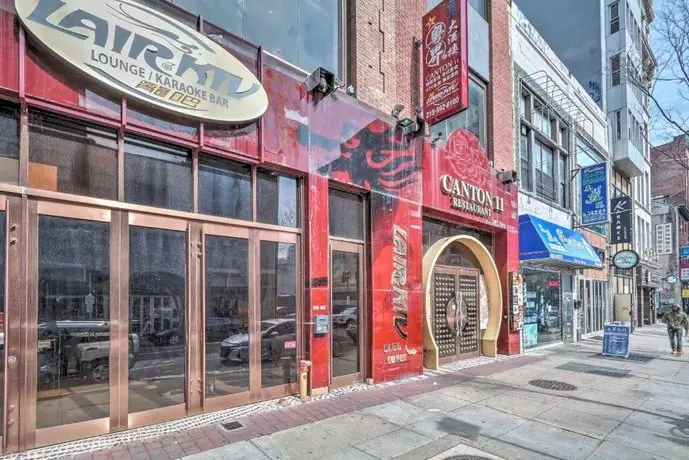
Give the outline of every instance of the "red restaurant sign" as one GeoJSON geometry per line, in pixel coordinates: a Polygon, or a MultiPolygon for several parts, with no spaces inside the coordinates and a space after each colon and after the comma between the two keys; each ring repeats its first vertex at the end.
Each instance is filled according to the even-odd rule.
{"type": "Polygon", "coordinates": [[[467,0],[444,0],[423,17],[423,91],[424,113],[427,123],[433,124],[464,110],[468,107],[468,64],[467,31],[467,0]]]}

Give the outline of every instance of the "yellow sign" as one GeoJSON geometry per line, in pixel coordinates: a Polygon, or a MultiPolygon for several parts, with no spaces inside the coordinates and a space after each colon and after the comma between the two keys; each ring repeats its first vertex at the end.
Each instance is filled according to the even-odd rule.
{"type": "Polygon", "coordinates": [[[689,298],[689,289],[682,289],[682,298],[689,298]]]}
{"type": "Polygon", "coordinates": [[[15,0],[15,7],[23,24],[32,36],[62,60],[77,70],[122,93],[143,102],[176,114],[221,123],[234,123],[250,121],[259,117],[267,110],[268,100],[265,90],[249,69],[222,47],[194,29],[160,12],[131,0],[15,0]]]}

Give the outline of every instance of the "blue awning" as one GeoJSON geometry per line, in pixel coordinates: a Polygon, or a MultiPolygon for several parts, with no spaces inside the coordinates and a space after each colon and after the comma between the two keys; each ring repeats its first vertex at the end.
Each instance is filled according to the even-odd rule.
{"type": "Polygon", "coordinates": [[[537,261],[562,265],[566,264],[574,268],[602,268],[603,264],[596,252],[587,240],[579,232],[566,228],[531,215],[519,215],[519,255],[520,261],[537,261]]]}

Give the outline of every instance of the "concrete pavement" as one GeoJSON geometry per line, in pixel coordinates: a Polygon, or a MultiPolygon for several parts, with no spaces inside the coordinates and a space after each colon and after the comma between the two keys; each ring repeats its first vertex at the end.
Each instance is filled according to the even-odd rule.
{"type": "Polygon", "coordinates": [[[481,372],[480,368],[454,374],[449,385],[446,375],[432,375],[426,380],[427,390],[411,396],[400,395],[391,401],[237,442],[186,457],[190,460],[211,459],[391,459],[451,459],[455,458],[522,459],[689,459],[689,367],[686,360],[669,355],[663,326],[638,328],[631,338],[632,355],[630,359],[600,357],[601,341],[594,339],[576,344],[556,347],[530,353],[531,362],[497,372],[481,372]],[[566,391],[543,389],[529,383],[540,379],[560,382],[574,386],[566,391]]]}

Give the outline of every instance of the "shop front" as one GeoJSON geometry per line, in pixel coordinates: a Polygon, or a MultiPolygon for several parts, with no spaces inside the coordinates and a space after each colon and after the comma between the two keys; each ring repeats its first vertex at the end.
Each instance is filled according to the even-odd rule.
{"type": "MultiPolygon", "coordinates": [[[[422,250],[422,139],[400,133],[396,120],[332,88],[306,89],[306,75],[272,55],[180,9],[118,0],[95,2],[32,1],[0,2],[0,35],[4,47],[0,77],[0,300],[3,341],[0,383],[1,452],[8,453],[298,393],[298,372],[306,370],[309,394],[323,394],[340,385],[369,379],[380,382],[420,373],[423,359],[422,250]]],[[[497,305],[500,294],[494,265],[486,283],[497,305]]],[[[496,309],[493,328],[478,338],[496,342],[500,316],[496,309]]],[[[502,236],[491,243],[499,249],[506,245],[502,236]]]]}
{"type": "Polygon", "coordinates": [[[600,333],[603,329],[604,325],[610,322],[611,315],[610,300],[610,293],[608,280],[609,268],[606,262],[607,253],[605,249],[607,245],[605,238],[599,233],[585,229],[581,229],[582,235],[590,242],[603,264],[603,269],[590,268],[581,270],[577,279],[578,290],[575,305],[575,312],[577,328],[577,339],[591,334],[600,333]]]}
{"type": "Polygon", "coordinates": [[[458,130],[452,133],[443,147],[428,146],[424,149],[423,172],[423,251],[424,338],[425,366],[434,369],[443,363],[481,355],[494,356],[498,353],[519,353],[519,334],[509,325],[508,304],[508,273],[516,271],[517,263],[516,204],[517,200],[516,184],[499,181],[496,171],[490,167],[486,153],[475,136],[465,131],[458,130]]]}
{"type": "Polygon", "coordinates": [[[574,278],[577,269],[603,269],[603,263],[594,249],[581,233],[529,214],[519,216],[519,256],[522,274],[526,287],[524,311],[524,326],[522,336],[524,350],[543,345],[574,340],[574,278]]]}

